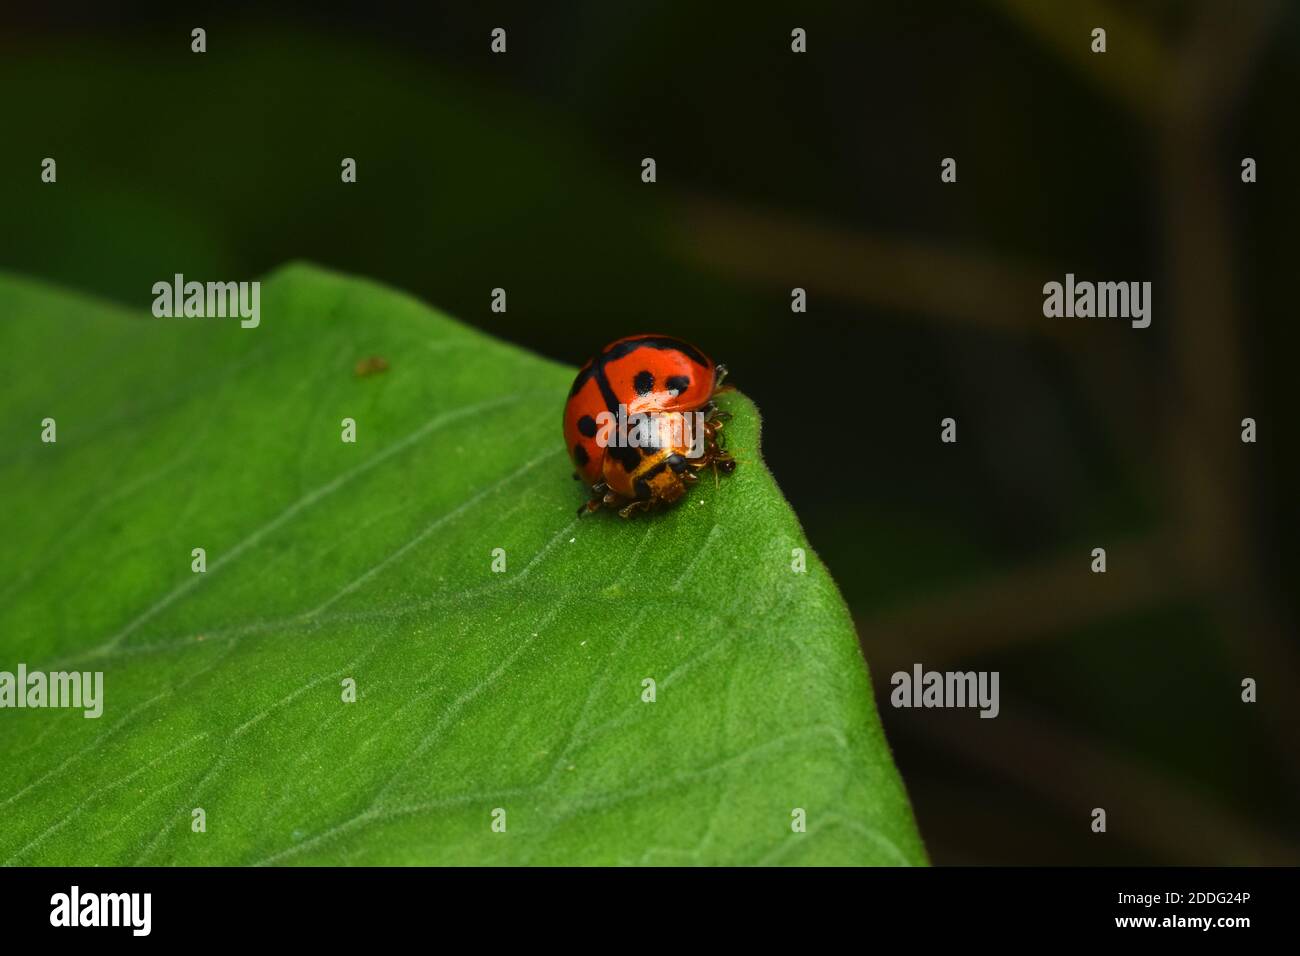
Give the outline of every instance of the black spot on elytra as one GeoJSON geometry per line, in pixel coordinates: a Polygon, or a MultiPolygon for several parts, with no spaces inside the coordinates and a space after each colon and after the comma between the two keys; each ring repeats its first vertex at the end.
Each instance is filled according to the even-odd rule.
{"type": "Polygon", "coordinates": [[[667,464],[675,473],[680,474],[686,470],[688,466],[686,459],[679,454],[675,453],[669,456],[666,460],[667,464]]]}
{"type": "Polygon", "coordinates": [[[588,438],[594,438],[597,433],[597,425],[594,419],[588,415],[584,415],[577,421],[577,427],[580,433],[588,438]]]}
{"type": "Polygon", "coordinates": [[[690,380],[688,376],[671,376],[666,381],[667,388],[673,391],[679,396],[686,392],[690,384],[690,380]]]}
{"type": "Polygon", "coordinates": [[[574,445],[573,455],[574,459],[580,467],[585,467],[589,462],[589,456],[587,450],[580,442],[574,445]]]}
{"type": "Polygon", "coordinates": [[[639,449],[625,446],[611,446],[606,449],[606,454],[612,456],[622,466],[625,471],[630,473],[636,469],[640,463],[641,457],[639,449]]]}
{"type": "Polygon", "coordinates": [[[575,396],[592,376],[594,372],[594,363],[590,359],[580,370],[576,376],[570,390],[569,397],[575,396]]]}
{"type": "Polygon", "coordinates": [[[636,375],[633,383],[636,390],[639,395],[646,395],[654,391],[655,381],[653,374],[647,370],[641,370],[636,375]]]}

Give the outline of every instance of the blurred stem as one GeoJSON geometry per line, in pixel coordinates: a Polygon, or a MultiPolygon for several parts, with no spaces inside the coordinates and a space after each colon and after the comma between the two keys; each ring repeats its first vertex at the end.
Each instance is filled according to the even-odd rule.
{"type": "Polygon", "coordinates": [[[753,210],[742,205],[695,197],[679,204],[677,219],[682,226],[677,240],[687,258],[743,280],[774,287],[803,287],[820,294],[891,310],[1011,332],[1056,337],[1067,331],[1063,324],[1041,322],[1042,269],[970,251],[891,236],[876,236],[798,220],[779,213],[753,210]]]}
{"type": "Polygon", "coordinates": [[[914,602],[856,622],[872,668],[884,672],[910,668],[915,660],[936,667],[957,659],[991,654],[1062,631],[1064,621],[1071,628],[1082,628],[1100,620],[1157,605],[1187,594],[1165,538],[1154,536],[1109,544],[1107,550],[1108,574],[1091,574],[1089,549],[1084,546],[1047,561],[1038,561],[971,585],[929,594],[914,602]]]}
{"type": "Polygon", "coordinates": [[[1234,190],[1256,188],[1240,183],[1238,159],[1226,157],[1218,147],[1222,123],[1245,90],[1248,71],[1279,10],[1276,3],[1224,4],[1205,3],[1177,66],[1178,95],[1160,131],[1161,182],[1173,313],[1179,320],[1179,333],[1170,337],[1178,398],[1169,404],[1165,471],[1169,499],[1180,514],[1181,548],[1197,586],[1207,595],[1230,651],[1241,666],[1240,677],[1252,676],[1261,684],[1260,710],[1268,721],[1284,765],[1300,792],[1300,762],[1294,758],[1300,735],[1300,711],[1290,690],[1300,685],[1300,666],[1280,610],[1271,597],[1251,512],[1247,460],[1254,448],[1237,440],[1241,419],[1265,411],[1249,407],[1243,385],[1243,360],[1239,331],[1251,323],[1241,306],[1235,276],[1230,211],[1234,190]]]}
{"type": "Polygon", "coordinates": [[[1172,70],[1169,56],[1163,45],[1147,27],[1132,15],[1129,5],[1088,0],[1071,0],[1067,3],[1047,2],[1043,0],[992,0],[1036,40],[1058,54],[1086,80],[1125,104],[1137,114],[1151,119],[1164,112],[1167,107],[1172,70]],[[1103,27],[1107,34],[1107,51],[1103,54],[1092,53],[1092,31],[1103,27]]]}
{"type": "Polygon", "coordinates": [[[1278,834],[1265,830],[1199,795],[1184,784],[1053,724],[1045,715],[1016,716],[1004,713],[994,720],[980,723],[997,724],[983,734],[972,733],[968,721],[955,718],[974,715],[942,711],[907,723],[907,727],[962,758],[1016,780],[1028,790],[1050,799],[1062,808],[1083,833],[1089,827],[1094,806],[1107,809],[1108,834],[1142,846],[1171,861],[1188,865],[1226,865],[1290,864],[1300,857],[1300,849],[1278,834]]]}
{"type": "MultiPolygon", "coordinates": [[[[1233,273],[1229,190],[1240,188],[1238,159],[1220,155],[1218,134],[1247,87],[1251,66],[1281,7],[1274,1],[1201,5],[1187,40],[1178,50],[1168,49],[1123,9],[1101,2],[1050,4],[1032,0],[995,0],[1004,10],[1089,79],[1132,107],[1157,133],[1171,320],[1178,328],[1169,337],[1175,396],[1166,407],[1163,484],[1155,493],[1169,503],[1169,538],[1135,543],[1123,575],[1088,576],[1083,556],[1073,554],[863,621],[860,630],[870,647],[875,633],[900,634],[911,659],[939,660],[996,649],[1058,631],[1063,614],[1080,624],[1194,591],[1204,599],[1242,672],[1262,682],[1260,704],[1284,764],[1300,792],[1300,706],[1288,692],[1300,684],[1300,666],[1281,610],[1271,597],[1252,520],[1245,446],[1236,441],[1241,418],[1248,416],[1239,331],[1244,322],[1233,273]],[[1105,57],[1090,52],[1091,30],[1101,25],[1109,32],[1105,57]]],[[[996,331],[1048,338],[1068,347],[1097,408],[1104,408],[1131,453],[1143,454],[1146,430],[1135,426],[1131,407],[1159,407],[1117,386],[1116,363],[1122,361],[1123,381],[1145,388],[1143,360],[1102,347],[1069,324],[1041,322],[1041,282],[1051,269],[918,241],[863,234],[715,201],[696,199],[683,203],[681,244],[691,259],[764,286],[807,287],[853,302],[996,331]]],[[[881,661],[881,647],[872,647],[871,659],[881,661]]]]}

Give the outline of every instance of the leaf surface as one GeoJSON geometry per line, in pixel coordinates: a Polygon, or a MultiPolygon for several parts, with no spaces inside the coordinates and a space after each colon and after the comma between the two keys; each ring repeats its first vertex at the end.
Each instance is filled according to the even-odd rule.
{"type": "Polygon", "coordinates": [[[730,478],[703,481],[678,508],[649,517],[574,516],[584,498],[563,449],[559,421],[573,370],[490,338],[390,289],[296,264],[262,282],[260,326],[244,330],[235,319],[158,319],[13,277],[0,277],[0,332],[8,365],[0,472],[8,529],[0,555],[0,670],[103,672],[104,714],[93,720],[72,709],[0,709],[0,861],[12,864],[921,864],[925,856],[880,726],[852,623],[832,582],[758,455],[759,414],[742,394],[727,394],[729,448],[742,464],[730,478]],[[357,361],[382,356],[388,371],[358,377],[357,361]],[[56,419],[57,443],[40,442],[42,419],[56,419]],[[807,552],[807,573],[791,570],[794,548],[807,552]],[[192,549],[205,549],[206,572],[192,571],[192,549]],[[356,443],[340,440],[346,418],[356,421],[356,443]],[[792,829],[795,809],[806,813],[806,833],[792,829]],[[493,572],[494,549],[504,549],[505,571],[493,572]]]}

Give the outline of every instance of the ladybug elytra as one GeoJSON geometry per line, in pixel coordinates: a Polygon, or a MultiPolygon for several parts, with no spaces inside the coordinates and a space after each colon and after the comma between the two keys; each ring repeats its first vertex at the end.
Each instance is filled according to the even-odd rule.
{"type": "Polygon", "coordinates": [[[622,517],[679,500],[707,467],[730,475],[736,463],[724,450],[721,432],[728,416],[713,403],[727,371],[690,343],[663,335],[638,335],[622,338],[606,346],[578,371],[565,407],[563,425],[565,441],[578,478],[591,488],[593,498],[578,510],[596,511],[603,506],[617,509],[622,517]]]}

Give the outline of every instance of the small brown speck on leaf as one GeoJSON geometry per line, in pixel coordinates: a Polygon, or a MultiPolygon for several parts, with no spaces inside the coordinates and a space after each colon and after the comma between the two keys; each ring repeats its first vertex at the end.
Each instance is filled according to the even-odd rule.
{"type": "Polygon", "coordinates": [[[354,368],[355,375],[360,378],[382,373],[388,370],[389,364],[385,358],[378,356],[372,356],[358,360],[354,368]]]}

